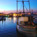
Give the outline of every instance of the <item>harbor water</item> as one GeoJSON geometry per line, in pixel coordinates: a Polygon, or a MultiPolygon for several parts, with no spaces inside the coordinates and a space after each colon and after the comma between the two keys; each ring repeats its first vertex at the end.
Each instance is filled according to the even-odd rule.
{"type": "Polygon", "coordinates": [[[27,37],[26,33],[25,35],[21,34],[16,31],[17,19],[16,17],[7,17],[5,18],[7,19],[2,21],[1,19],[0,24],[0,37],[23,37],[23,36],[27,37]]]}

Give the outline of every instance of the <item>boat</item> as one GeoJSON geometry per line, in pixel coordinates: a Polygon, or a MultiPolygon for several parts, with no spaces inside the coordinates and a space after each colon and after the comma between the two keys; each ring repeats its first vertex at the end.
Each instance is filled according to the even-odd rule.
{"type": "Polygon", "coordinates": [[[0,16],[0,21],[5,20],[7,19],[3,16],[0,16]]]}
{"type": "Polygon", "coordinates": [[[29,21],[29,17],[20,17],[18,23],[17,21],[17,25],[16,28],[17,32],[24,34],[26,33],[28,36],[30,34],[34,36],[35,32],[35,27],[33,23],[29,21]]]}
{"type": "MultiPolygon", "coordinates": [[[[30,4],[29,4],[29,12],[28,15],[25,15],[25,12],[24,12],[24,1],[21,2],[23,3],[23,12],[24,14],[22,15],[22,17],[19,18],[19,21],[17,17],[17,26],[16,27],[17,32],[23,33],[22,34],[27,34],[27,35],[30,35],[28,37],[34,37],[35,36],[35,32],[36,32],[35,29],[36,28],[34,22],[33,22],[33,16],[31,16],[31,12],[30,12],[30,4]]],[[[18,2],[17,2],[18,3],[18,2]]],[[[29,3],[30,3],[30,2],[29,3]]],[[[18,8],[17,9],[18,9],[18,8]]]]}

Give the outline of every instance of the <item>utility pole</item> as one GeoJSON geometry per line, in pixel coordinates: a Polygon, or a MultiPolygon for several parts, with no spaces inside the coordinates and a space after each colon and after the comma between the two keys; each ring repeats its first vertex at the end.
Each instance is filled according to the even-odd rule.
{"type": "Polygon", "coordinates": [[[29,0],[27,1],[23,1],[25,0],[19,1],[17,0],[17,13],[18,11],[18,2],[22,2],[23,4],[23,14],[24,12],[24,2],[28,2],[29,4],[29,13],[30,11],[30,1],[29,0]]]}

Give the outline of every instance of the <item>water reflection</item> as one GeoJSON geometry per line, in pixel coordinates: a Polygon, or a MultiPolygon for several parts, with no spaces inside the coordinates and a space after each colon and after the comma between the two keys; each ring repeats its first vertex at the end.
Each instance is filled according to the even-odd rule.
{"type": "MultiPolygon", "coordinates": [[[[17,18],[15,17],[6,17],[6,20],[5,21],[0,21],[0,37],[18,37],[16,36],[20,37],[26,36],[24,37],[28,36],[26,34],[24,35],[16,31],[16,27],[17,23],[15,22],[17,22],[17,18]],[[3,22],[3,24],[1,23],[3,22]],[[23,35],[24,36],[22,36],[22,35],[23,35]]],[[[22,20],[22,19],[21,18],[21,20],[22,20]]]]}
{"type": "Polygon", "coordinates": [[[7,20],[5,21],[11,21],[13,19],[10,17],[5,19],[7,20]]]}
{"type": "Polygon", "coordinates": [[[14,23],[16,18],[14,17],[15,18],[9,17],[10,18],[6,17],[6,19],[7,20],[3,21],[3,25],[1,20],[0,22],[0,37],[2,37],[6,35],[7,36],[8,35],[12,35],[14,37],[13,35],[17,36],[15,35],[17,34],[16,31],[16,23],[14,23]],[[13,21],[13,19],[14,19],[14,20],[13,21]]]}
{"type": "Polygon", "coordinates": [[[13,17],[13,22],[16,23],[17,18],[15,17],[13,17]]]}

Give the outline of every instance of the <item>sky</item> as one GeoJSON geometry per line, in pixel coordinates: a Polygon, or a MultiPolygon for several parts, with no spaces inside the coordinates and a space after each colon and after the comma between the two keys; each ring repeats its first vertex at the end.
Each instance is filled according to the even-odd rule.
{"type": "MultiPolygon", "coordinates": [[[[16,0],[0,0],[0,12],[5,11],[9,11],[9,10],[13,11],[17,9],[16,4],[16,0]]],[[[37,0],[30,0],[30,8],[31,10],[34,9],[32,10],[37,10],[37,0]]],[[[22,6],[22,2],[19,2],[18,5],[18,10],[22,10],[23,9],[22,6]]],[[[28,10],[29,8],[28,3],[24,3],[24,7],[25,5],[28,10]]],[[[19,0],[17,1],[21,1],[23,0],[19,0]]],[[[23,1],[28,1],[26,0],[25,0],[23,1]]]]}

